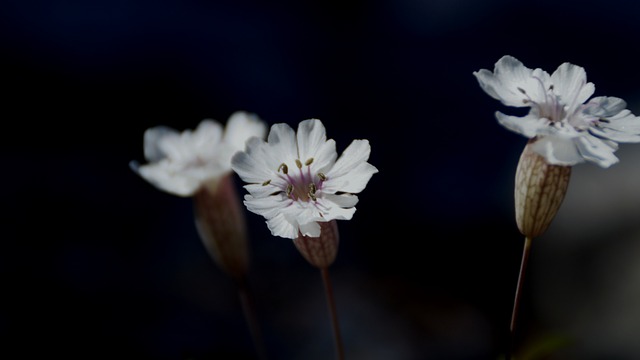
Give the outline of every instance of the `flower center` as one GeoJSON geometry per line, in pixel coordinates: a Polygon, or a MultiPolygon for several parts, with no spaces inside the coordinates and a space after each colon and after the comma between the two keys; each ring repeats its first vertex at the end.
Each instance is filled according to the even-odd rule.
{"type": "Polygon", "coordinates": [[[526,91],[518,86],[517,90],[527,97],[523,102],[531,104],[532,108],[536,109],[539,117],[548,119],[551,125],[557,122],[560,122],[567,117],[566,107],[559,97],[554,91],[554,86],[552,83],[547,89],[542,81],[539,77],[534,77],[537,81],[544,95],[544,101],[540,102],[534,101],[526,91]]]}
{"type": "MultiPolygon", "coordinates": [[[[306,202],[313,201],[317,201],[317,193],[322,189],[324,181],[328,178],[321,172],[313,174],[311,170],[311,165],[315,159],[309,158],[303,163],[298,159],[295,160],[296,169],[290,171],[289,166],[285,163],[280,164],[277,170],[277,174],[280,179],[284,180],[284,185],[279,186],[280,190],[288,197],[293,200],[306,202]]],[[[272,180],[267,180],[261,185],[265,186],[270,184],[272,180]]]]}
{"type": "Polygon", "coordinates": [[[579,131],[584,131],[595,122],[598,118],[591,116],[586,116],[582,113],[583,105],[578,103],[580,91],[585,84],[583,79],[579,85],[577,91],[573,91],[573,95],[569,98],[563,99],[560,95],[555,93],[553,83],[546,87],[544,82],[539,77],[534,76],[543,95],[544,93],[544,99],[536,101],[523,89],[518,86],[517,90],[527,97],[522,101],[526,104],[530,104],[538,116],[548,120],[548,125],[560,128],[568,125],[579,131]]]}

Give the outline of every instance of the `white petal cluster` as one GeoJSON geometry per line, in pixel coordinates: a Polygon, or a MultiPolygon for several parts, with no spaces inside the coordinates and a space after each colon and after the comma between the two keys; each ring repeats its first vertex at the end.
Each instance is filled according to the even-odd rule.
{"type": "Polygon", "coordinates": [[[368,140],[354,140],[345,150],[341,156],[337,158],[335,141],[331,139],[327,140],[324,126],[320,120],[312,119],[300,122],[297,133],[287,124],[273,124],[266,143],[260,137],[247,140],[245,151],[236,153],[232,159],[232,167],[242,180],[248,183],[245,187],[248,191],[244,202],[249,210],[266,218],[267,224],[273,235],[295,240],[300,234],[311,237],[319,237],[321,230],[319,222],[327,222],[335,219],[348,221],[353,216],[358,198],[355,194],[363,190],[370,179],[378,170],[367,162],[371,150],[368,140]]]}
{"type": "Polygon", "coordinates": [[[131,162],[131,167],[142,177],[161,190],[175,195],[187,197],[195,194],[202,186],[209,185],[215,186],[217,179],[231,171],[231,158],[235,152],[244,149],[245,141],[251,137],[264,137],[267,129],[265,123],[256,116],[245,112],[235,112],[229,119],[225,128],[216,121],[208,119],[203,120],[194,131],[186,130],[181,133],[173,129],[163,126],[153,127],[144,132],[144,155],[149,163],[145,165],[140,165],[135,162],[131,162]]]}
{"type": "Polygon", "coordinates": [[[531,149],[546,159],[550,164],[569,166],[588,161],[593,162],[605,168],[617,162],[618,158],[614,154],[618,147],[618,142],[640,142],[640,119],[626,109],[626,103],[621,99],[614,97],[596,97],[589,99],[595,91],[594,84],[586,82],[586,71],[581,67],[565,62],[551,75],[540,69],[529,69],[512,56],[504,56],[495,65],[494,72],[484,69],[473,73],[484,91],[507,106],[520,107],[530,107],[529,113],[524,117],[510,116],[497,111],[496,116],[499,123],[509,129],[532,139],[531,149]]]}

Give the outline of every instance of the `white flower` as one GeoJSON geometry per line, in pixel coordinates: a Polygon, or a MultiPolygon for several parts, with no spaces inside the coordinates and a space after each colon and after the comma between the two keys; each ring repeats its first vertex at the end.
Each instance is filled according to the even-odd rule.
{"type": "Polygon", "coordinates": [[[586,82],[586,71],[581,67],[565,62],[551,75],[540,69],[529,69],[516,59],[510,56],[504,56],[495,65],[494,73],[484,69],[474,73],[484,91],[507,106],[532,108],[524,117],[509,116],[497,111],[496,116],[500,124],[531,139],[531,149],[546,159],[550,164],[569,166],[588,161],[593,162],[605,168],[619,161],[614,153],[618,148],[617,142],[640,142],[640,119],[626,109],[626,103],[621,99],[614,97],[595,97],[587,102],[594,92],[594,84],[586,82]]]}
{"type": "Polygon", "coordinates": [[[224,130],[221,124],[215,121],[207,119],[202,121],[195,131],[187,130],[181,133],[168,127],[160,126],[148,129],[144,134],[144,154],[149,164],[141,166],[135,162],[131,162],[132,169],[145,179],[160,189],[172,194],[185,197],[194,195],[202,186],[208,186],[215,187],[219,178],[231,172],[231,158],[235,152],[243,149],[247,139],[254,136],[264,137],[266,133],[266,125],[257,116],[244,112],[235,112],[229,119],[224,130]]]}
{"type": "Polygon", "coordinates": [[[272,126],[267,143],[258,138],[248,139],[245,152],[237,152],[232,159],[232,169],[249,185],[245,186],[249,193],[245,198],[245,204],[249,210],[266,218],[267,224],[273,235],[295,240],[300,234],[311,237],[319,237],[321,232],[320,222],[327,222],[335,219],[348,221],[353,216],[358,198],[354,193],[358,193],[364,189],[373,174],[379,171],[367,161],[370,154],[370,146],[368,140],[353,140],[338,160],[334,139],[327,140],[324,126],[319,119],[304,120],[299,124],[297,134],[288,124],[276,124],[272,126]]]}

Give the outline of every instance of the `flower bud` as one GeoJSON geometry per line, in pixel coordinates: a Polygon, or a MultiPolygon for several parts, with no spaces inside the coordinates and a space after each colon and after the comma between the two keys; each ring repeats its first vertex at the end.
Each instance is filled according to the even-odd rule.
{"type": "Polygon", "coordinates": [[[551,165],[540,155],[532,151],[530,147],[534,140],[531,140],[525,147],[522,153],[516,170],[515,191],[515,209],[517,226],[522,234],[530,238],[534,238],[544,233],[555,216],[564,198],[569,182],[571,171],[571,166],[551,165]]]}
{"type": "Polygon", "coordinates": [[[328,222],[319,222],[321,229],[320,237],[311,237],[300,235],[295,239],[293,241],[296,247],[305,259],[312,265],[319,268],[326,268],[331,265],[334,261],[337,253],[339,241],[339,235],[336,220],[332,220],[328,222]]]}
{"type": "Polygon", "coordinates": [[[221,177],[214,186],[203,186],[194,194],[195,220],[199,234],[209,254],[221,269],[237,280],[245,276],[248,271],[249,258],[245,220],[241,205],[234,186],[232,172],[221,177]]]}

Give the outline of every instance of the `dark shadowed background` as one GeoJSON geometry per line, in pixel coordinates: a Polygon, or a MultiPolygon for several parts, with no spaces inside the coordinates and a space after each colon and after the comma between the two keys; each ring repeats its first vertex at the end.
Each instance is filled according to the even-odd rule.
{"type": "MultiPolygon", "coordinates": [[[[208,359],[254,359],[253,348],[232,283],[209,259],[195,231],[191,200],[159,192],[128,168],[129,160],[143,161],[142,134],[149,126],[166,125],[181,130],[195,127],[204,117],[224,121],[236,110],[252,111],[270,124],[320,118],[341,152],[354,138],[367,138],[373,147],[370,162],[380,170],[363,191],[353,220],[340,222],[341,242],[337,262],[330,268],[348,359],[497,359],[506,347],[508,324],[523,240],[514,223],[513,176],[525,139],[497,125],[493,112],[523,113],[505,108],[481,90],[472,72],[492,66],[502,55],[511,54],[529,66],[552,71],[565,60],[585,67],[598,95],[618,96],[626,100],[634,113],[640,114],[639,3],[631,1],[546,1],[530,2],[450,0],[299,1],[269,2],[245,0],[119,0],[69,1],[4,0],[0,3],[1,135],[2,234],[0,242],[0,352],[18,352],[17,358],[60,355],[67,358],[208,359]]],[[[525,351],[553,349],[552,359],[640,358],[640,264],[640,145],[621,145],[620,163],[605,171],[592,164],[575,166],[567,198],[549,231],[534,242],[521,317],[519,342],[525,351]]],[[[271,237],[262,217],[248,212],[252,253],[250,281],[270,359],[331,359],[334,353],[321,276],[298,254],[290,240],[271,237]]]]}

